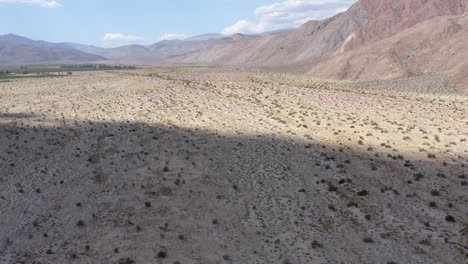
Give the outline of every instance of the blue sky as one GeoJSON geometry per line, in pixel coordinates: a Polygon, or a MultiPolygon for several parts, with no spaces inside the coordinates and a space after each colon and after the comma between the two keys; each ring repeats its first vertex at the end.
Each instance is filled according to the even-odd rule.
{"type": "Polygon", "coordinates": [[[183,38],[205,33],[219,33],[232,34],[236,33],[253,34],[285,28],[291,28],[296,27],[311,19],[322,19],[343,11],[357,0],[132,0],[0,0],[0,34],[13,33],[35,39],[39,39],[54,42],[72,42],[105,46],[109,47],[136,43],[143,44],[153,43],[163,39],[183,38]]]}

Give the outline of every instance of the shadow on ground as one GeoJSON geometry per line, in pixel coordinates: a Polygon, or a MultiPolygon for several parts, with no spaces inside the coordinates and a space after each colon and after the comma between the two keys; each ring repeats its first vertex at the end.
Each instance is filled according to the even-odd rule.
{"type": "Polygon", "coordinates": [[[202,130],[128,123],[77,122],[75,127],[47,127],[0,124],[0,263],[7,263],[331,263],[462,263],[465,257],[460,250],[467,250],[466,231],[467,197],[466,186],[461,185],[466,163],[445,160],[420,161],[400,153],[391,156],[373,151],[359,152],[344,146],[324,145],[318,142],[302,142],[263,135],[247,136],[230,136],[202,130]],[[456,222],[445,221],[448,215],[453,216],[456,222]]]}

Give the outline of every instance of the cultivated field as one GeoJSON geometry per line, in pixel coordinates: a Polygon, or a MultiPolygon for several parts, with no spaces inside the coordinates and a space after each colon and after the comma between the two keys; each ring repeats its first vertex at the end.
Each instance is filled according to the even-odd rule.
{"type": "Polygon", "coordinates": [[[385,264],[430,263],[465,264],[468,259],[468,95],[451,92],[442,76],[416,80],[360,83],[321,81],[298,75],[234,69],[193,68],[189,69],[151,69],[131,71],[84,72],[76,76],[18,79],[0,83],[0,263],[48,264],[53,263],[139,264],[154,263],[228,263],[251,264],[257,263],[304,264],[366,263],[385,264]]]}

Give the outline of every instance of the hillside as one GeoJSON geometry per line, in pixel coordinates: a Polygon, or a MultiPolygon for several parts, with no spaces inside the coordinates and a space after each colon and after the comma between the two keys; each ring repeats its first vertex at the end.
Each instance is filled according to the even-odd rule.
{"type": "Polygon", "coordinates": [[[377,79],[382,76],[389,78],[409,77],[417,75],[433,73],[447,73],[459,69],[468,62],[468,44],[466,40],[468,35],[468,15],[452,17],[438,17],[421,23],[393,36],[344,53],[330,58],[313,67],[309,73],[320,78],[370,80],[377,79]]]}
{"type": "Polygon", "coordinates": [[[260,36],[237,35],[221,40],[206,48],[189,54],[171,59],[172,63],[258,66],[279,67],[299,65],[306,65],[310,74],[317,77],[326,78],[359,80],[401,78],[422,74],[456,72],[466,63],[468,55],[467,42],[463,40],[468,38],[466,27],[466,14],[467,0],[360,0],[345,12],[323,21],[310,21],[294,31],[260,36]]]}

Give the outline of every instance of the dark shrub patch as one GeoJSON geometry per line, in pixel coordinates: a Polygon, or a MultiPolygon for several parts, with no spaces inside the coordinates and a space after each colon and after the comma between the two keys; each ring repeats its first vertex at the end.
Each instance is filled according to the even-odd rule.
{"type": "Polygon", "coordinates": [[[82,220],[80,220],[75,224],[79,227],[84,227],[85,226],[85,222],[82,220]]]}
{"type": "Polygon", "coordinates": [[[363,190],[357,193],[359,197],[360,196],[367,196],[368,195],[368,191],[367,190],[363,190]]]}
{"type": "Polygon", "coordinates": [[[447,217],[445,218],[447,222],[456,222],[455,218],[451,215],[447,215],[449,216],[445,216],[447,217]]]}
{"type": "Polygon", "coordinates": [[[163,259],[167,257],[167,253],[165,251],[161,251],[157,254],[158,258],[162,258],[163,259]]]}
{"type": "Polygon", "coordinates": [[[330,183],[328,183],[328,191],[331,192],[335,192],[339,189],[337,187],[330,183]]]}
{"type": "Polygon", "coordinates": [[[324,246],[322,244],[315,240],[311,243],[312,248],[321,248],[324,246]]]}

